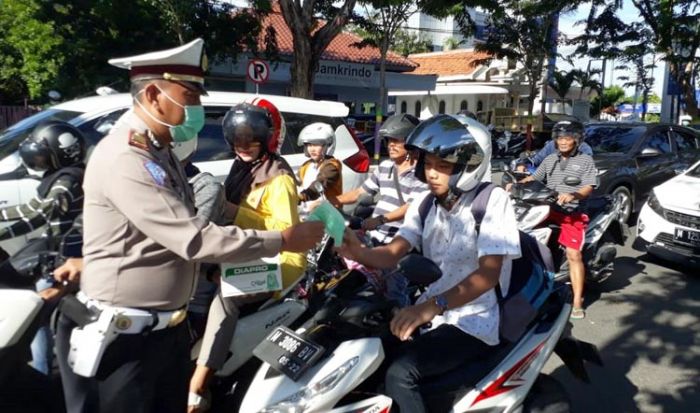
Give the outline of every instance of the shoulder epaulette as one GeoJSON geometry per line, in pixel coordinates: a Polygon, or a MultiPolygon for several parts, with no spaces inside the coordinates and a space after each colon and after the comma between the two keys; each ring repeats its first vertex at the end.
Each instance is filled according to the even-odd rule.
{"type": "Polygon", "coordinates": [[[132,130],[130,130],[128,139],[129,145],[147,151],[148,149],[147,137],[143,134],[132,130]]]}

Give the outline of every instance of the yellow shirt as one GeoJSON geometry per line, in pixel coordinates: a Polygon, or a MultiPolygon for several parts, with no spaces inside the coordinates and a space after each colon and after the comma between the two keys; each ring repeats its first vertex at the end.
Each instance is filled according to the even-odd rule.
{"type": "MultiPolygon", "coordinates": [[[[274,178],[252,190],[241,203],[234,224],[244,229],[269,230],[280,231],[300,222],[297,207],[299,201],[295,181],[291,176],[285,174],[274,178]]],[[[287,288],[302,275],[306,267],[306,255],[299,253],[282,252],[280,256],[283,289],[287,288]]]]}

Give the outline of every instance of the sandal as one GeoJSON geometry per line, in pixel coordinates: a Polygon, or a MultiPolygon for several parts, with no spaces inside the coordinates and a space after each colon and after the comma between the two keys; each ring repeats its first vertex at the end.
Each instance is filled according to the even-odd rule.
{"type": "Polygon", "coordinates": [[[582,308],[573,308],[570,317],[572,319],[584,319],[585,317],[585,310],[582,308]]]}

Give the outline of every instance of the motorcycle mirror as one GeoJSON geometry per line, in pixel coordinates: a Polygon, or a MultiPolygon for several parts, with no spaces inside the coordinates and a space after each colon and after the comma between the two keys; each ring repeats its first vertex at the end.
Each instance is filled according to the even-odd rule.
{"type": "Polygon", "coordinates": [[[564,180],[564,184],[568,185],[569,186],[577,186],[581,184],[581,179],[577,177],[567,176],[564,180]]]}
{"type": "Polygon", "coordinates": [[[441,269],[431,260],[419,254],[408,254],[398,262],[398,269],[408,280],[411,285],[428,285],[439,279],[442,275],[441,269]]]}

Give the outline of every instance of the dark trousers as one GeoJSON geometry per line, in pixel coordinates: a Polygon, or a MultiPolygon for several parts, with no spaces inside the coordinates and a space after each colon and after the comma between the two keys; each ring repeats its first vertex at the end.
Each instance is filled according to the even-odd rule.
{"type": "Polygon", "coordinates": [[[401,413],[421,413],[427,411],[419,390],[420,381],[435,377],[452,370],[469,361],[482,357],[493,348],[480,340],[451,325],[442,325],[437,328],[415,338],[411,341],[400,345],[396,357],[387,370],[385,381],[387,394],[399,407],[401,413]]]}
{"type": "Polygon", "coordinates": [[[189,336],[185,322],[175,327],[144,334],[119,335],[106,349],[95,377],[85,378],[74,374],[67,362],[70,334],[76,324],[61,314],[58,321],[57,338],[57,347],[58,359],[64,391],[67,413],[110,412],[146,413],[153,412],[185,412],[187,407],[188,382],[190,370],[189,357],[189,336]]]}

